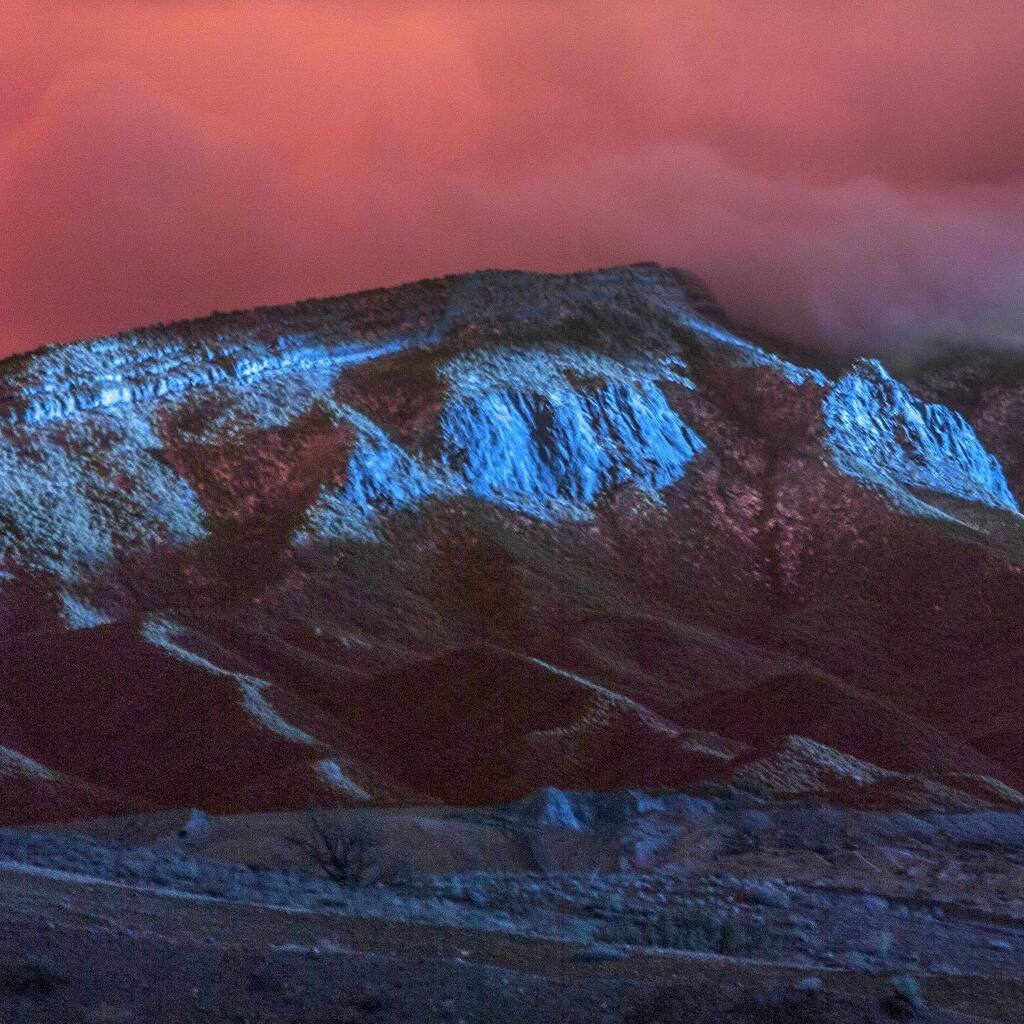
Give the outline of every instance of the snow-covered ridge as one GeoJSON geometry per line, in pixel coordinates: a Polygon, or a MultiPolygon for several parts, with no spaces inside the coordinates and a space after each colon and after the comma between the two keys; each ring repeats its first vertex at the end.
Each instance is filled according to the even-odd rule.
{"type": "Polygon", "coordinates": [[[373,343],[358,341],[327,344],[309,335],[283,336],[270,344],[248,341],[190,350],[180,343],[139,355],[126,353],[123,345],[96,343],[75,347],[73,361],[76,372],[73,380],[68,379],[69,360],[65,350],[42,352],[31,364],[33,381],[15,391],[0,392],[0,418],[13,425],[36,425],[68,417],[80,412],[150,401],[200,388],[226,385],[244,386],[268,375],[307,371],[320,366],[341,367],[437,343],[437,336],[434,332],[373,343]]]}
{"type": "MultiPolygon", "coordinates": [[[[701,315],[679,283],[659,268],[640,267],[567,277],[486,273],[408,289],[237,315],[51,348],[0,366],[0,421],[9,424],[9,448],[0,448],[9,506],[27,507],[44,492],[61,515],[23,515],[24,530],[48,551],[68,521],[87,525],[101,493],[104,524],[124,508],[118,537],[134,538],[140,522],[185,524],[166,539],[177,544],[205,533],[198,500],[153,453],[164,444],[154,425],[153,403],[207,388],[219,398],[179,440],[213,446],[248,432],[289,425],[315,407],[354,437],[345,457],[345,482],[323,491],[307,512],[303,529],[324,535],[367,534],[378,517],[433,497],[474,496],[545,519],[590,518],[600,495],[629,484],[654,498],[680,481],[707,444],[669,401],[670,389],[697,389],[691,374],[705,355],[733,366],[765,369],[794,392],[820,396],[826,454],[842,472],[886,493],[903,509],[919,514],[944,514],[927,504],[926,490],[1018,513],[1001,467],[962,417],[943,406],[923,404],[874,361],[862,361],[835,383],[819,371],[792,364],[701,315]],[[335,378],[345,367],[416,350],[432,350],[430,374],[440,387],[434,445],[430,452],[398,443],[393,434],[335,388],[335,378]],[[55,443],[40,432],[27,459],[23,440],[39,427],[92,411],[111,414],[82,418],[55,443]],[[112,482],[128,471],[133,487],[112,482]]],[[[112,555],[113,540],[101,529],[85,560],[99,565],[112,555]]],[[[702,399],[735,401],[712,379],[702,399]]],[[[390,388],[387,375],[373,387],[390,388]]]]}
{"type": "Polygon", "coordinates": [[[830,383],[829,378],[819,370],[799,366],[741,338],[730,330],[687,311],[677,315],[679,324],[700,336],[704,343],[713,342],[731,357],[736,366],[765,367],[776,371],[791,384],[799,386],[809,382],[823,388],[830,383]]]}
{"type": "MultiPolygon", "coordinates": [[[[698,279],[650,263],[567,275],[549,275],[512,271],[486,271],[333,298],[227,314],[47,348],[0,363],[0,423],[31,425],[57,421],[77,413],[178,396],[193,389],[247,384],[262,377],[362,362],[413,348],[436,346],[454,328],[500,342],[503,334],[536,331],[554,341],[567,323],[592,323],[596,338],[607,328],[606,319],[622,313],[633,327],[622,332],[621,342],[631,355],[674,347],[663,326],[673,322],[701,330],[708,339],[727,333],[700,318],[697,308],[714,303],[698,279]]],[[[748,353],[761,351],[728,333],[731,345],[748,353]]],[[[775,359],[762,352],[756,361],[775,364],[775,359]]]]}
{"type": "Polygon", "coordinates": [[[269,375],[365,361],[409,348],[436,346],[452,327],[478,328],[487,337],[499,335],[507,324],[515,331],[527,325],[551,324],[554,331],[570,307],[586,318],[596,312],[598,316],[624,301],[641,317],[658,294],[661,303],[686,305],[701,291],[693,281],[685,282],[677,272],[647,264],[567,275],[548,275],[514,271],[484,271],[342,296],[225,314],[56,346],[0,363],[0,422],[30,425],[58,420],[78,412],[174,396],[195,388],[245,383],[269,375]]]}

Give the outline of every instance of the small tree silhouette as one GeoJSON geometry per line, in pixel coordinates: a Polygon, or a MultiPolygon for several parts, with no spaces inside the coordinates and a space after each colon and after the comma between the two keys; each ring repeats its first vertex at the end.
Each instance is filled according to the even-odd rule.
{"type": "Polygon", "coordinates": [[[376,843],[370,833],[367,823],[361,818],[353,823],[334,823],[314,814],[308,821],[305,831],[291,833],[285,836],[286,842],[301,851],[312,864],[331,880],[342,886],[353,887],[364,884],[376,862],[375,849],[376,843]]]}

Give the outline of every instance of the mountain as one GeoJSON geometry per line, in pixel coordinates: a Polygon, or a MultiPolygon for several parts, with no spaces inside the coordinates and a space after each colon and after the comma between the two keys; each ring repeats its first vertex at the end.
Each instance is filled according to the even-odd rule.
{"type": "Polygon", "coordinates": [[[0,365],[0,790],[6,821],[196,805],[219,813],[345,802],[498,803],[550,784],[574,789],[688,785],[701,779],[884,806],[1023,806],[1024,746],[1018,727],[1024,707],[1024,516],[1024,374],[1010,357],[958,352],[895,379],[878,360],[860,360],[837,374],[797,365],[740,336],[699,279],[644,264],[568,276],[487,272],[156,327],[16,356],[0,365]]]}

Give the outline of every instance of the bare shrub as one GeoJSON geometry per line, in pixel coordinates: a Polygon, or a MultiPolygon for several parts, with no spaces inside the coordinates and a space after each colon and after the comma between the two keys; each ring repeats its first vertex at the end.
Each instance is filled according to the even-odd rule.
{"type": "Polygon", "coordinates": [[[303,853],[308,861],[329,879],[341,886],[354,887],[366,884],[374,880],[378,862],[378,845],[364,819],[360,818],[352,822],[334,822],[314,814],[308,820],[304,830],[286,835],[285,839],[289,844],[303,853]]]}

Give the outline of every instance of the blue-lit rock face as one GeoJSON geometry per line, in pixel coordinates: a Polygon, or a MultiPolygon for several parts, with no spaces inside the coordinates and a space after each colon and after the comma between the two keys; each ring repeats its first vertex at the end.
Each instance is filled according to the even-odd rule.
{"type": "Polygon", "coordinates": [[[705,445],[672,411],[654,382],[634,386],[613,383],[590,394],[527,393],[496,390],[453,402],[445,411],[442,423],[448,469],[459,476],[470,493],[525,510],[541,512],[547,508],[588,506],[603,492],[627,483],[653,494],[681,479],[691,458],[705,445]]]}
{"type": "Polygon", "coordinates": [[[354,429],[357,437],[343,486],[326,491],[310,512],[299,536],[372,536],[378,516],[432,497],[473,496],[547,520],[589,518],[598,496],[627,483],[653,496],[683,478],[688,464],[706,445],[669,406],[658,381],[692,388],[681,361],[636,360],[632,364],[579,350],[512,351],[496,348],[470,356],[458,356],[437,367],[447,395],[439,414],[440,453],[435,457],[403,449],[372,421],[347,406],[332,404],[334,419],[354,429]]]}
{"type": "Polygon", "coordinates": [[[888,374],[879,361],[863,359],[836,384],[823,405],[827,433],[826,445],[837,467],[846,474],[885,491],[889,497],[906,510],[923,514],[943,515],[916,492],[935,492],[1013,512],[1019,512],[1017,501],[1011,493],[998,460],[984,449],[971,426],[957,413],[941,405],[924,403],[888,374]]]}
{"type": "Polygon", "coordinates": [[[566,351],[558,353],[492,353],[475,361],[460,360],[444,369],[453,394],[442,411],[443,466],[464,491],[544,517],[583,511],[603,492],[629,483],[653,495],[681,479],[690,460],[706,445],[671,409],[658,385],[658,377],[692,387],[679,366],[628,365],[582,352],[566,351]]]}

